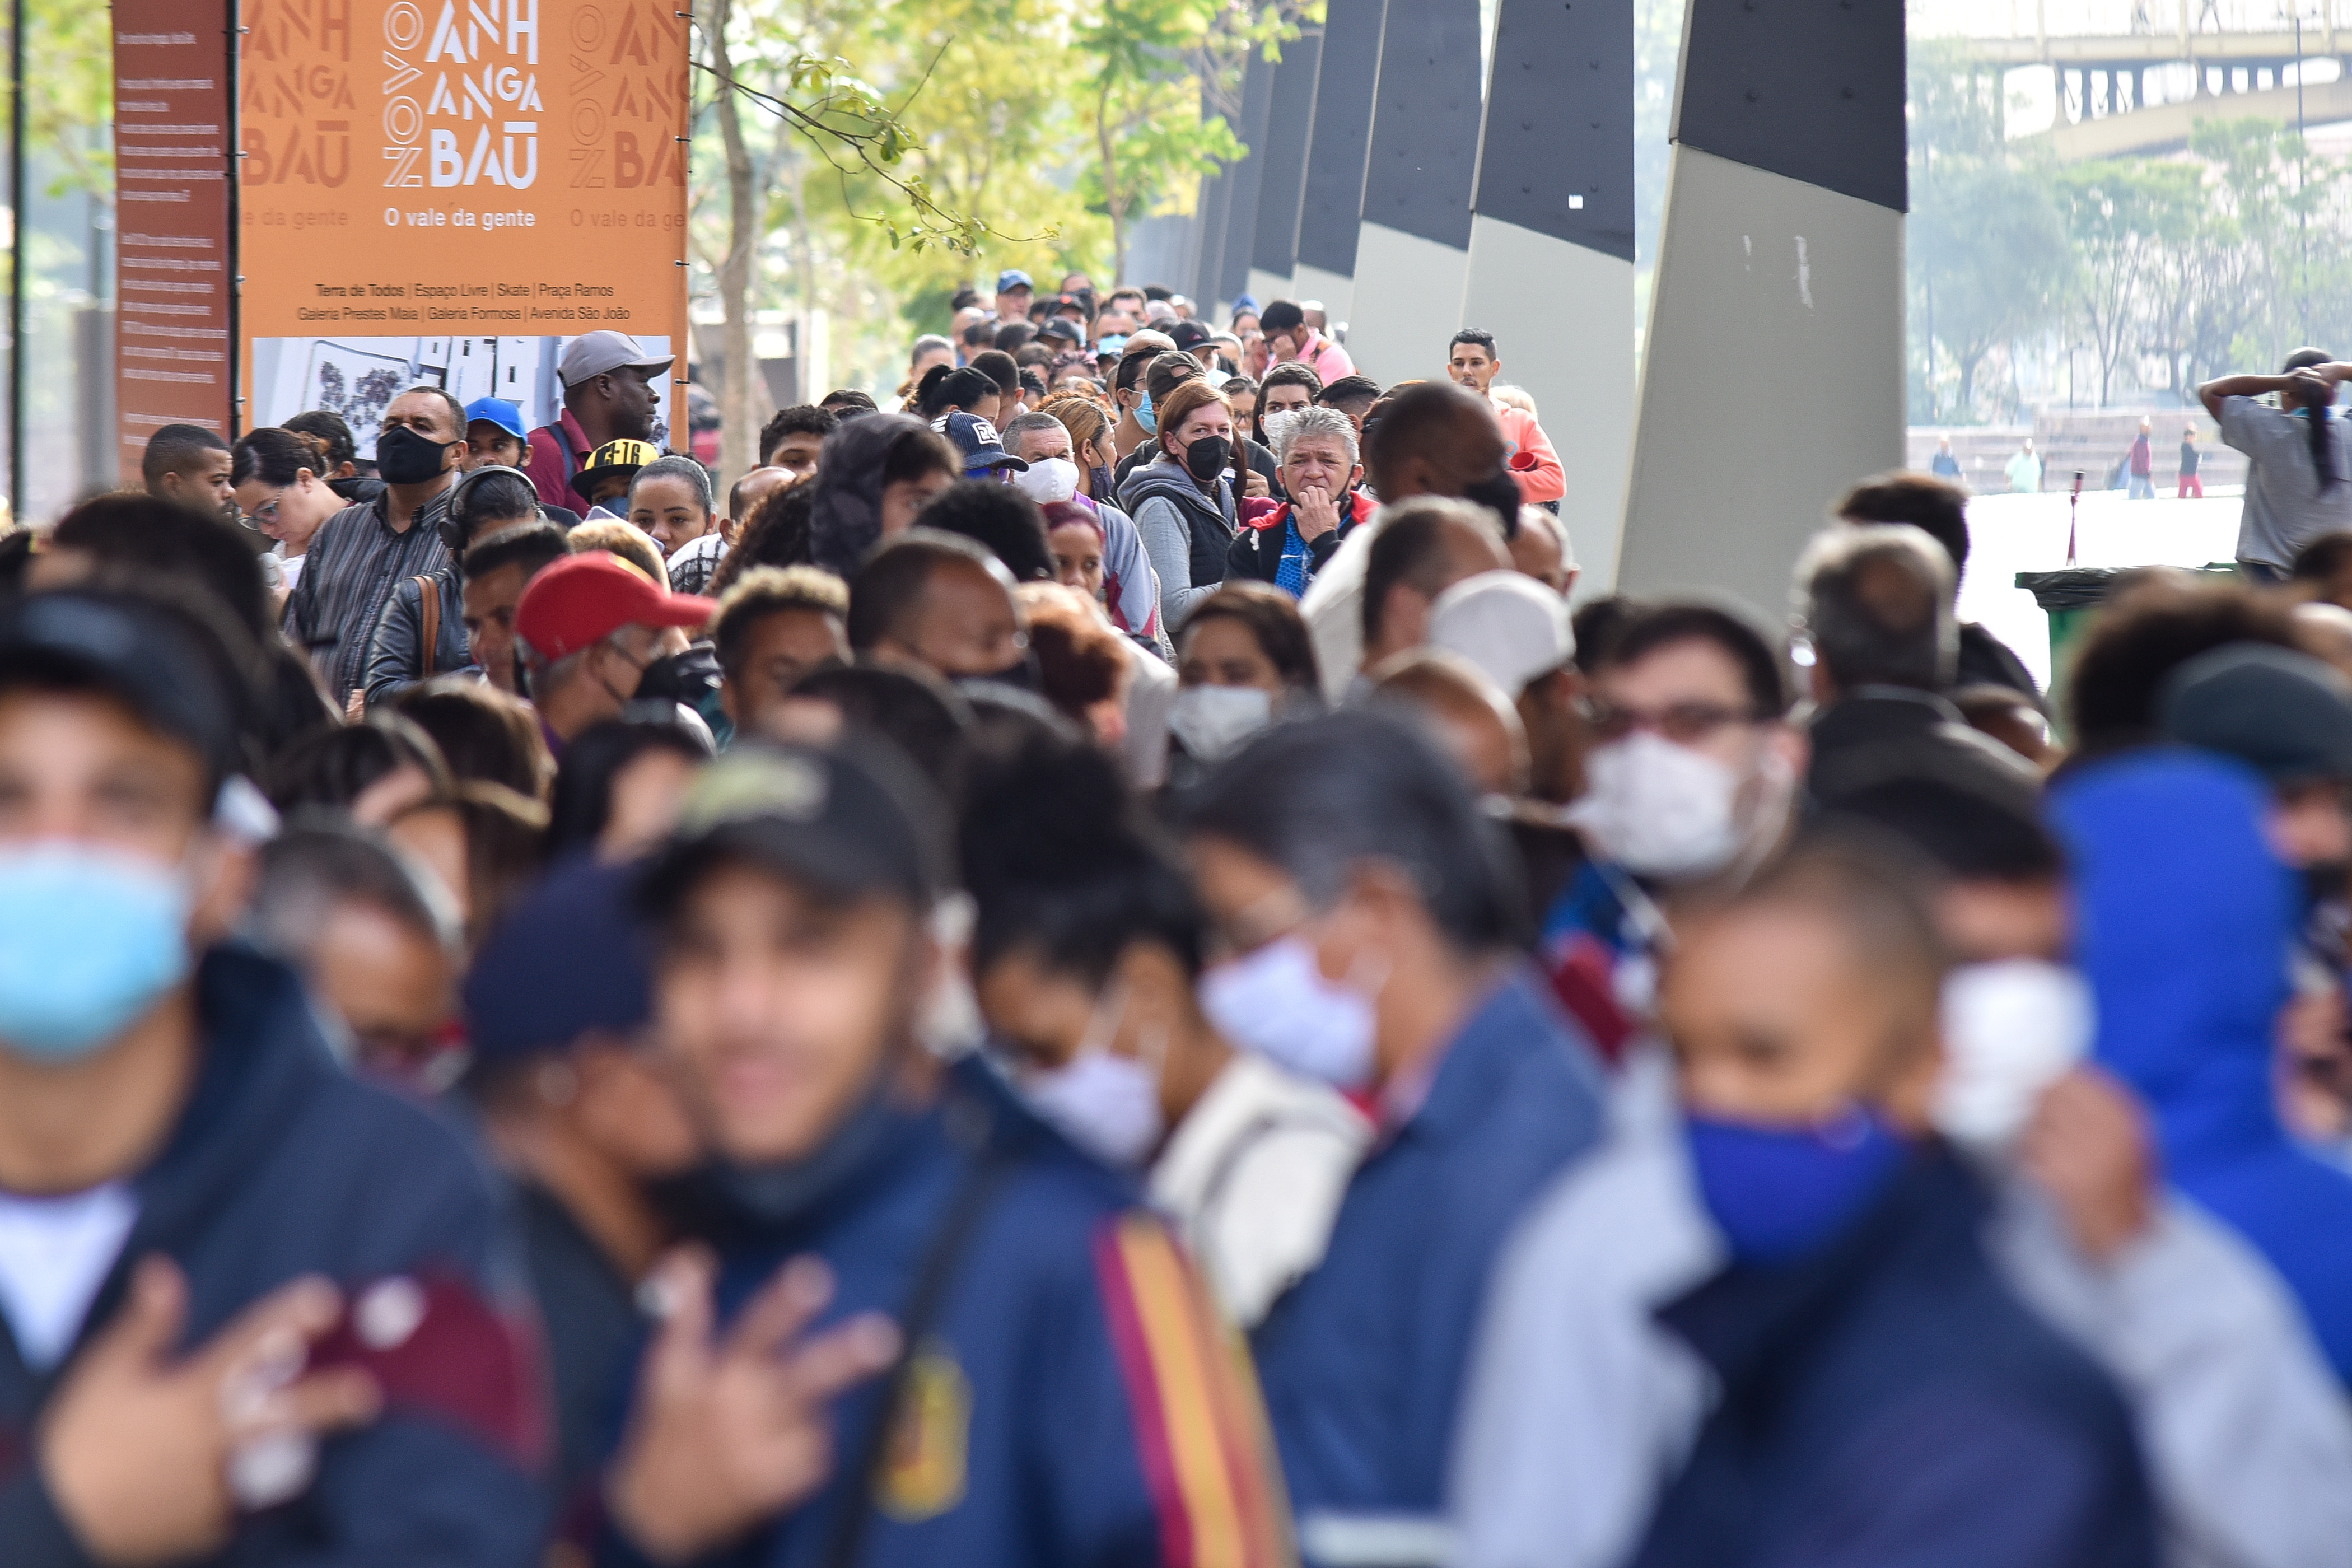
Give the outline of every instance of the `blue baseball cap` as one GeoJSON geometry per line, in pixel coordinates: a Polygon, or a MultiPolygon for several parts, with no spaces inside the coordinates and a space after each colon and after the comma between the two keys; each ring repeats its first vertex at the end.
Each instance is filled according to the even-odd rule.
{"type": "Polygon", "coordinates": [[[942,432],[961,453],[964,474],[973,478],[992,470],[1005,468],[1026,470],[1029,463],[1004,451],[995,427],[983,417],[959,411],[948,414],[942,432]]]}
{"type": "Polygon", "coordinates": [[[558,868],[525,896],[486,941],[465,982],[464,999],[471,1048],[478,1062],[514,1060],[541,1052],[564,1051],[591,1033],[625,1038],[642,1027],[651,1016],[650,949],[628,901],[641,866],[604,865],[583,857],[558,868]]]}
{"type": "Polygon", "coordinates": [[[465,413],[467,425],[477,422],[489,422],[519,439],[528,439],[528,434],[519,406],[511,401],[484,395],[466,406],[465,413]]]}
{"type": "Polygon", "coordinates": [[[997,281],[996,291],[1000,294],[1014,288],[1030,289],[1034,293],[1034,286],[1031,276],[1024,270],[1015,268],[1001,271],[997,281]]]}

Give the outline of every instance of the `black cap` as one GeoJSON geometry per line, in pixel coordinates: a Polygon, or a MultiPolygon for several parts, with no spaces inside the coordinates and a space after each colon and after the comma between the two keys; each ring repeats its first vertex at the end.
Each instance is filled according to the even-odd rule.
{"type": "Polygon", "coordinates": [[[1076,323],[1056,316],[1047,321],[1040,329],[1040,336],[1076,344],[1083,342],[1083,333],[1076,323]]]}
{"type": "Polygon", "coordinates": [[[848,899],[879,893],[926,909],[943,889],[949,851],[941,836],[946,810],[905,761],[870,743],[847,739],[835,749],[740,743],[704,771],[687,796],[673,839],[646,870],[638,890],[639,907],[657,919],[670,914],[693,884],[718,862],[747,860],[822,892],[848,899]]]}
{"type": "Polygon", "coordinates": [[[1211,340],[1213,335],[1210,329],[1197,321],[1188,319],[1180,321],[1169,329],[1169,335],[1179,350],[1189,353],[1211,340]]]}
{"type": "Polygon", "coordinates": [[[2352,685],[2328,664],[2312,656],[2272,645],[2232,644],[2185,662],[2168,677],[2160,697],[2160,720],[2167,736],[2179,742],[2231,755],[2252,766],[2274,784],[2321,779],[2352,779],[2352,685]]]}
{"type": "Polygon", "coordinates": [[[472,964],[463,988],[470,1048],[477,1062],[494,1063],[568,1048],[593,1032],[629,1037],[650,1017],[650,978],[646,940],[627,898],[642,868],[635,865],[607,866],[584,858],[558,868],[537,885],[498,926],[472,964]]]}
{"type": "Polygon", "coordinates": [[[218,651],[207,649],[198,630],[170,606],[134,595],[99,590],[79,589],[26,595],[0,614],[0,687],[21,682],[53,682],[103,690],[127,705],[145,724],[188,745],[203,758],[215,783],[237,770],[239,759],[239,702],[218,651]]]}

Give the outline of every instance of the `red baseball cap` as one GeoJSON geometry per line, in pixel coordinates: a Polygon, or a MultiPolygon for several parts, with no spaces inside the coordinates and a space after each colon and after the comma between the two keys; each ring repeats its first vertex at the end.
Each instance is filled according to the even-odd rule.
{"type": "Polygon", "coordinates": [[[539,658],[551,663],[594,644],[624,626],[700,627],[716,613],[717,602],[705,596],[672,594],[607,551],[587,551],[551,563],[530,579],[516,609],[515,633],[539,658]]]}

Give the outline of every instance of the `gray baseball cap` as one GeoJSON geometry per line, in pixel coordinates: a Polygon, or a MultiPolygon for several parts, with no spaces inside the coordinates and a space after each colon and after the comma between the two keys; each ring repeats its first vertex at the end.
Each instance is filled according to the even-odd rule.
{"type": "Polygon", "coordinates": [[[615,331],[604,330],[580,335],[566,348],[559,363],[559,377],[567,387],[617,369],[631,368],[652,372],[666,370],[674,363],[674,356],[649,355],[630,335],[615,331]]]}

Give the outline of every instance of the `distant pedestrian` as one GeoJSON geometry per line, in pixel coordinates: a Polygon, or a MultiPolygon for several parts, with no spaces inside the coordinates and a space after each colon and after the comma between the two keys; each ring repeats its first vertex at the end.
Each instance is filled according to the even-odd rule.
{"type": "Polygon", "coordinates": [[[2020,450],[2010,460],[2005,469],[2011,493],[2040,493],[2044,464],[2036,453],[2032,439],[2029,437],[2022,441],[2020,450]]]}
{"type": "Polygon", "coordinates": [[[2197,444],[2197,430],[2193,425],[2184,429],[2179,452],[2178,490],[2177,499],[2204,499],[2204,490],[2200,473],[2200,451],[2197,444]]]}
{"type": "Polygon", "coordinates": [[[1960,483],[1962,470],[1952,450],[1950,437],[1939,437],[1938,450],[1931,463],[1930,471],[1936,477],[1956,484],[1960,483]]]}
{"type": "Polygon", "coordinates": [[[2143,417],[2127,458],[2129,479],[2128,500],[2155,500],[2152,472],[2151,421],[2143,417]]]}

